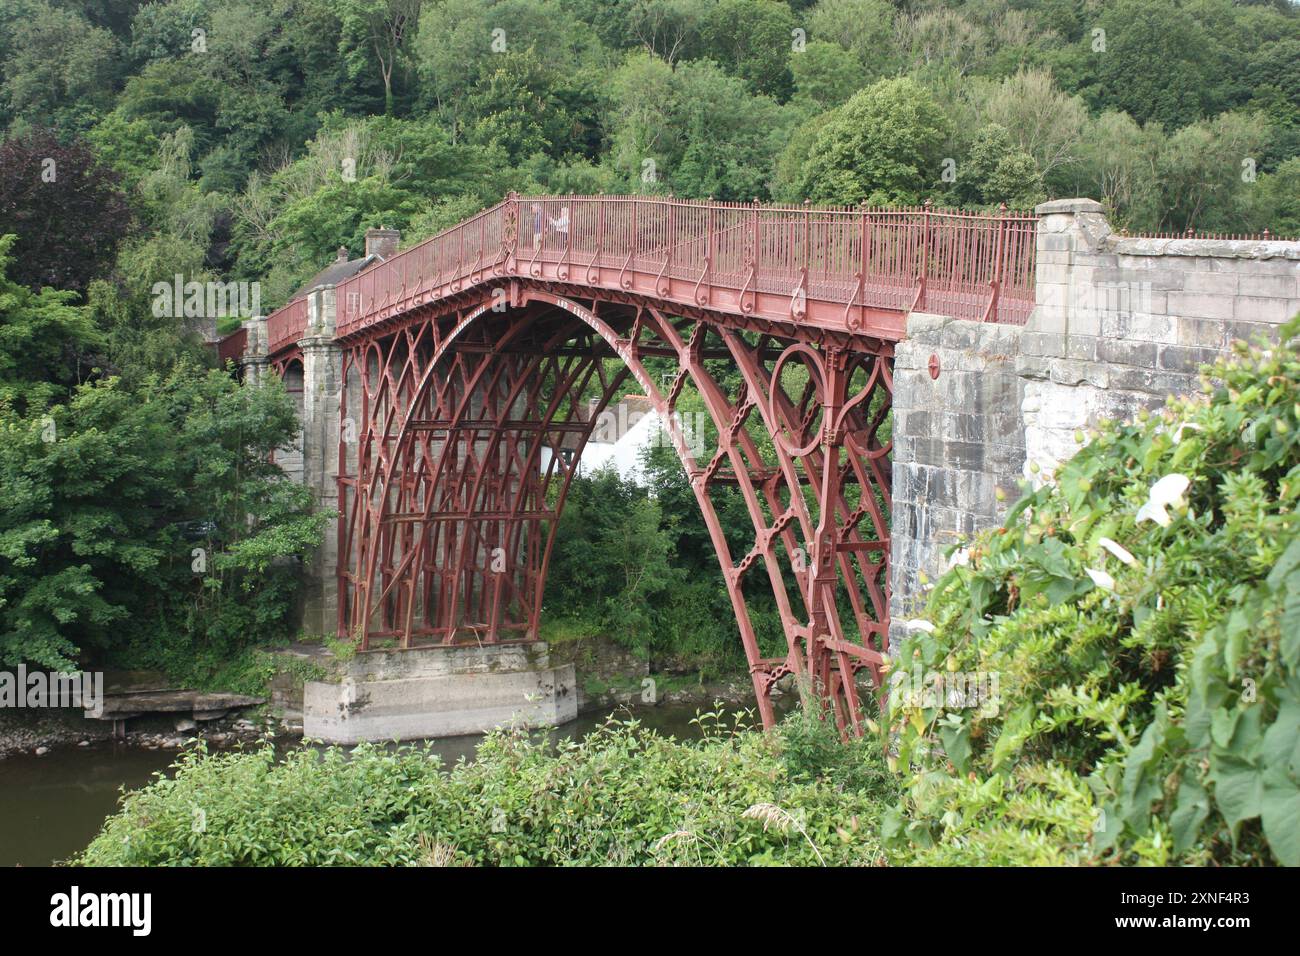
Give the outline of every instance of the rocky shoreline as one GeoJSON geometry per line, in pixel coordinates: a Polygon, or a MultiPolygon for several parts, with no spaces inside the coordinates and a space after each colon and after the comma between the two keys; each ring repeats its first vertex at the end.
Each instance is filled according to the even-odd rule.
{"type": "MultiPolygon", "coordinates": [[[[139,719],[122,740],[125,745],[149,749],[181,749],[197,738],[212,746],[223,748],[257,741],[269,736],[276,737],[296,732],[293,723],[268,716],[247,716],[232,714],[220,719],[198,723],[187,718],[176,719],[163,716],[139,719]]],[[[60,711],[0,713],[0,760],[19,754],[43,756],[56,748],[86,747],[113,739],[113,725],[110,721],[89,720],[74,712],[60,711]]]]}
{"type": "MultiPolygon", "coordinates": [[[[301,736],[303,728],[296,712],[280,718],[259,707],[234,712],[220,719],[200,721],[177,715],[157,714],[131,719],[122,744],[147,749],[182,749],[197,738],[218,749],[274,738],[301,736]]],[[[611,668],[601,675],[615,679],[580,692],[580,714],[603,710],[613,712],[624,707],[636,709],[665,705],[695,704],[702,710],[709,710],[717,701],[731,708],[752,699],[752,689],[744,678],[687,684],[661,674],[629,673],[611,668]],[[648,676],[659,682],[652,699],[646,699],[643,681],[648,676]]],[[[55,748],[87,747],[113,739],[113,721],[87,719],[77,710],[7,711],[0,712],[0,761],[17,754],[45,755],[55,748]]],[[[774,688],[774,699],[783,696],[782,688],[774,688]]]]}

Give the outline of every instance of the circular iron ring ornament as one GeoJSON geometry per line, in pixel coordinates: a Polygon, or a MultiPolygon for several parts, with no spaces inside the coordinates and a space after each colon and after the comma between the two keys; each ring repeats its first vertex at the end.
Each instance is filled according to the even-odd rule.
{"type": "Polygon", "coordinates": [[[780,424],[782,417],[777,414],[776,402],[778,397],[784,394],[780,382],[780,374],[785,363],[796,353],[802,353],[806,358],[805,364],[809,371],[811,379],[814,368],[817,374],[816,395],[820,403],[825,390],[826,374],[821,358],[811,346],[797,342],[788,346],[778,358],[772,369],[768,400],[768,410],[769,420],[776,424],[772,437],[789,456],[799,458],[806,457],[815,449],[821,440],[820,428],[805,445],[796,447],[786,438],[785,431],[780,424]]]}

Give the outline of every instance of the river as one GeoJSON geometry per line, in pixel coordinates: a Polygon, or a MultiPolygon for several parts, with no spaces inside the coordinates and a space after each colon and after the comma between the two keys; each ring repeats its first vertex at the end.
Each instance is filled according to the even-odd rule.
{"type": "MultiPolygon", "coordinates": [[[[157,772],[169,773],[176,750],[152,750],[109,741],[86,747],[59,747],[40,757],[29,754],[14,755],[0,761],[0,866],[43,865],[65,860],[85,847],[117,805],[122,788],[136,789],[148,783],[157,772]]],[[[699,737],[698,728],[690,722],[702,708],[694,702],[636,709],[633,714],[649,728],[684,739],[699,737]]],[[[463,756],[471,760],[481,739],[480,735],[432,740],[432,748],[450,765],[463,756]]],[[[562,737],[581,738],[605,721],[604,714],[591,713],[549,732],[553,740],[562,737]]],[[[281,744],[286,749],[301,745],[288,737],[281,744]]]]}

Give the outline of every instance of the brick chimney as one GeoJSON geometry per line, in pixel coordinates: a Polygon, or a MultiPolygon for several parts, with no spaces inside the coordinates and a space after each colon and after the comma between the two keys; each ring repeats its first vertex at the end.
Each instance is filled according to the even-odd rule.
{"type": "Polygon", "coordinates": [[[384,260],[389,258],[396,254],[400,237],[400,231],[385,227],[368,229],[365,234],[365,252],[366,256],[375,255],[384,260]]]}

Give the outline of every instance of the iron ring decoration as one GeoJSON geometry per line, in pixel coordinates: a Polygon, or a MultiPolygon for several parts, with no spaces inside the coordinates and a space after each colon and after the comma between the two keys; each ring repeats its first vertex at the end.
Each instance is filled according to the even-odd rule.
{"type": "Polygon", "coordinates": [[[778,358],[772,369],[769,388],[768,403],[768,416],[774,427],[772,433],[773,440],[791,457],[805,457],[815,449],[820,442],[821,434],[815,434],[806,445],[796,447],[786,438],[780,425],[781,419],[777,414],[776,401],[781,392],[780,381],[780,373],[785,363],[796,352],[803,353],[808,359],[807,366],[811,373],[814,368],[821,381],[820,391],[824,391],[826,378],[825,369],[820,357],[809,345],[796,342],[787,347],[778,358]]]}

